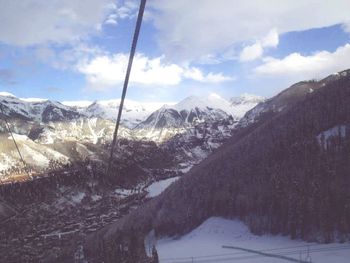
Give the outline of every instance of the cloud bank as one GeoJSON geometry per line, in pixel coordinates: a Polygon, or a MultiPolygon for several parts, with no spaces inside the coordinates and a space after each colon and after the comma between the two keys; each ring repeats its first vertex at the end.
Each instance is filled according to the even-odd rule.
{"type": "Polygon", "coordinates": [[[272,77],[280,77],[296,79],[304,79],[319,78],[345,69],[350,68],[350,44],[346,44],[338,48],[335,52],[322,51],[316,52],[309,56],[304,56],[299,53],[293,53],[281,59],[278,59],[270,57],[264,58],[264,63],[261,65],[255,68],[254,72],[258,75],[272,77]]]}
{"type": "MultiPolygon", "coordinates": [[[[137,54],[134,59],[133,66],[130,78],[130,83],[138,85],[144,85],[149,86],[153,85],[162,86],[172,86],[180,84],[183,80],[188,79],[200,82],[211,83],[220,83],[220,82],[232,80],[231,77],[225,76],[221,73],[211,73],[205,74],[199,69],[194,67],[182,66],[172,63],[165,62],[163,56],[153,58],[149,58],[142,54],[137,54]]],[[[101,55],[97,56],[92,59],[83,61],[77,65],[76,69],[81,73],[85,74],[87,80],[91,87],[95,89],[103,89],[119,85],[124,81],[126,69],[128,61],[128,55],[123,53],[119,53],[112,55],[101,55]]]]}

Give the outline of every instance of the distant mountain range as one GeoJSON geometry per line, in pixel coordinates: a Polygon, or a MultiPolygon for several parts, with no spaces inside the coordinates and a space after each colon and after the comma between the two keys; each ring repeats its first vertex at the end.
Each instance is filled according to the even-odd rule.
{"type": "MultiPolygon", "coordinates": [[[[152,121],[161,112],[160,116],[162,121],[155,123],[156,128],[172,127],[175,128],[190,125],[197,121],[213,120],[231,115],[236,120],[244,116],[245,112],[264,100],[264,98],[259,96],[244,94],[240,97],[236,97],[226,100],[215,94],[211,94],[206,98],[194,96],[188,97],[178,103],[165,104],[159,103],[148,103],[126,100],[124,106],[122,117],[122,124],[126,127],[131,129],[137,126],[142,127],[147,127],[152,121]],[[162,115],[170,115],[167,117],[162,115]]],[[[41,122],[69,121],[80,118],[97,118],[115,121],[119,106],[120,100],[90,101],[69,101],[59,102],[45,99],[35,98],[18,98],[10,93],[6,92],[0,92],[0,104],[8,118],[20,119],[41,122]]]]}
{"type": "MultiPolygon", "coordinates": [[[[25,99],[18,98],[8,92],[0,92],[0,105],[5,116],[0,113],[2,119],[7,118],[14,133],[27,164],[36,171],[48,169],[51,161],[56,161],[62,164],[70,163],[88,158],[104,161],[106,152],[96,151],[96,147],[100,148],[111,141],[120,100],[97,101],[93,102],[85,101],[60,102],[37,98],[25,99]]],[[[160,103],[143,103],[126,100],[123,111],[122,124],[119,133],[120,138],[132,141],[152,141],[163,147],[174,150],[174,145],[178,145],[173,154],[182,155],[181,159],[185,162],[185,155],[192,155],[183,166],[186,167],[201,160],[217,147],[229,136],[234,124],[243,116],[246,111],[264,100],[262,97],[247,95],[227,101],[214,93],[206,98],[191,96],[176,104],[161,105],[160,103]],[[187,140],[192,147],[180,147],[179,144],[187,145],[187,140]],[[204,139],[203,143],[192,142],[204,139]]],[[[0,169],[3,173],[21,165],[19,158],[6,128],[3,119],[0,123],[0,136],[2,140],[0,159],[0,169]]]]}

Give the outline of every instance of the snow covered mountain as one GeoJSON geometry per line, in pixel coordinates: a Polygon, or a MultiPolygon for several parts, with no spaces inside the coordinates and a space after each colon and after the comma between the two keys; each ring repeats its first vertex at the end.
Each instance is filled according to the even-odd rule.
{"type": "MultiPolygon", "coordinates": [[[[111,141],[120,100],[94,101],[67,101],[62,103],[45,99],[32,98],[26,99],[18,98],[9,93],[3,92],[0,95],[0,105],[5,116],[9,121],[11,129],[18,140],[19,147],[25,156],[27,164],[33,169],[37,171],[50,168],[50,160],[63,164],[90,158],[103,161],[104,157],[94,152],[98,149],[99,154],[106,149],[102,148],[111,141]]],[[[203,159],[226,140],[230,136],[235,124],[248,108],[253,107],[261,98],[245,95],[240,98],[235,98],[228,101],[215,94],[205,97],[191,96],[176,104],[144,103],[129,100],[125,101],[121,126],[119,132],[120,137],[129,141],[152,141],[157,143],[159,148],[166,152],[170,152],[184,172],[203,159]]],[[[0,162],[0,172],[6,173],[22,165],[4,122],[0,120],[0,135],[2,139],[0,162]]]]}
{"type": "MultiPolygon", "coordinates": [[[[240,97],[232,98],[228,101],[215,94],[212,94],[207,97],[201,97],[191,96],[186,98],[177,104],[171,103],[166,104],[160,103],[143,103],[130,100],[125,101],[122,117],[122,125],[130,129],[135,128],[138,137],[145,135],[145,129],[151,135],[157,130],[167,128],[176,130],[171,134],[175,134],[184,128],[191,127],[195,124],[205,121],[209,122],[227,118],[231,115],[234,120],[241,118],[249,108],[250,109],[263,100],[263,98],[257,96],[245,94],[240,97]]],[[[0,92],[0,105],[4,113],[8,118],[41,123],[71,121],[83,118],[93,119],[94,118],[115,121],[116,119],[120,100],[91,101],[66,101],[62,103],[45,99],[33,98],[18,98],[7,92],[0,92]]],[[[144,136],[150,139],[158,139],[154,136],[144,136]]]]}
{"type": "MultiPolygon", "coordinates": [[[[144,120],[154,111],[160,108],[164,104],[160,103],[142,103],[130,100],[125,100],[124,105],[122,117],[122,124],[129,128],[133,128],[139,123],[144,120]]],[[[116,121],[120,103],[120,99],[116,100],[95,101],[85,108],[80,111],[85,114],[88,118],[94,117],[116,121]]]]}
{"type": "MultiPolygon", "coordinates": [[[[115,100],[89,101],[67,101],[60,103],[60,102],[37,98],[18,98],[12,94],[7,92],[0,92],[0,104],[6,116],[10,118],[19,118],[24,120],[40,122],[61,121],[68,121],[80,118],[97,118],[115,121],[117,117],[118,107],[119,109],[120,99],[115,100]]],[[[130,100],[126,100],[124,106],[122,118],[122,124],[130,129],[145,119],[154,111],[160,108],[164,103],[143,103],[130,100]]]]}
{"type": "Polygon", "coordinates": [[[138,138],[146,138],[157,141],[163,141],[170,138],[176,134],[183,133],[197,124],[202,122],[211,123],[222,120],[232,119],[236,121],[240,119],[247,111],[255,106],[264,99],[260,97],[246,94],[242,97],[234,98],[228,101],[215,94],[211,94],[207,97],[202,97],[192,96],[188,97],[174,105],[166,105],[154,112],[144,121],[134,128],[135,134],[138,138]]]}
{"type": "Polygon", "coordinates": [[[64,105],[59,102],[42,99],[20,99],[9,93],[5,92],[0,92],[0,105],[5,115],[10,118],[20,119],[30,121],[42,122],[59,121],[68,121],[79,118],[80,114],[72,108],[64,105]]]}

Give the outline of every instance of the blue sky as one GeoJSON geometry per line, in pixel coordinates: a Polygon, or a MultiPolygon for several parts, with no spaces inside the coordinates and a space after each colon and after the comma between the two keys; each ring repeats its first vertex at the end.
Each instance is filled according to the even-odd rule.
{"type": "MultiPolygon", "coordinates": [[[[332,4],[313,0],[297,1],[285,0],[281,1],[273,0],[263,3],[258,0],[246,2],[225,0],[209,1],[182,0],[174,1],[148,0],[144,21],[141,31],[127,98],[140,101],[177,101],[189,95],[205,96],[213,92],[227,98],[245,93],[249,93],[270,97],[297,81],[322,77],[350,67],[350,12],[350,2],[345,0],[334,0],[332,4]]],[[[48,1],[28,0],[1,0],[0,22],[0,91],[7,91],[19,97],[38,97],[59,100],[89,100],[119,98],[120,94],[139,1],[103,0],[59,0],[48,1]]]]}

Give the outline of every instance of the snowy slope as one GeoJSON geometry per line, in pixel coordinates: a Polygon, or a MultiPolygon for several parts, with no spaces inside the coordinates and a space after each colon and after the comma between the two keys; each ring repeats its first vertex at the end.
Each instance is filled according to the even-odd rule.
{"type": "MultiPolygon", "coordinates": [[[[39,169],[43,169],[48,168],[51,159],[52,160],[59,161],[60,163],[65,164],[69,162],[69,158],[61,153],[45,145],[40,144],[33,141],[25,135],[21,135],[14,133],[14,137],[23,157],[28,165],[39,169]]],[[[1,145],[0,146],[0,152],[2,152],[0,155],[0,171],[5,171],[12,168],[22,166],[22,164],[19,158],[14,143],[13,145],[12,137],[8,134],[0,134],[1,145]]]]}
{"type": "Polygon", "coordinates": [[[146,190],[148,193],[147,197],[153,197],[157,196],[161,193],[169,186],[174,182],[180,178],[181,177],[174,177],[158,181],[152,184],[146,188],[146,190]]]}
{"type": "MultiPolygon", "coordinates": [[[[326,263],[343,263],[348,262],[350,255],[350,243],[341,243],[323,244],[309,243],[299,240],[292,240],[285,236],[279,236],[265,235],[259,236],[253,235],[243,223],[237,220],[229,220],[212,216],[198,227],[186,235],[176,239],[170,238],[164,238],[157,241],[156,245],[161,263],[170,262],[205,262],[209,263],[224,262],[274,263],[289,262],[280,258],[267,257],[260,254],[234,249],[223,248],[222,246],[232,246],[259,251],[267,253],[289,257],[297,260],[301,257],[303,261],[312,260],[309,262],[326,263]]],[[[145,242],[146,251],[148,251],[149,242],[145,242]]]]}
{"type": "MultiPolygon", "coordinates": [[[[79,118],[81,119],[74,120],[67,122],[51,122],[49,126],[45,125],[40,127],[37,136],[31,136],[33,140],[42,144],[51,144],[55,142],[76,141],[85,142],[89,142],[94,144],[109,141],[111,140],[114,129],[115,123],[111,121],[102,119],[94,118],[79,118]]],[[[123,137],[128,138],[132,138],[130,130],[120,126],[119,134],[123,137]]]]}

